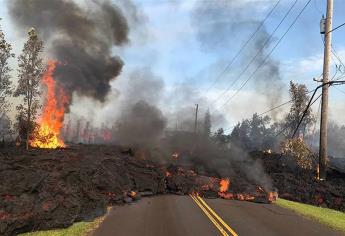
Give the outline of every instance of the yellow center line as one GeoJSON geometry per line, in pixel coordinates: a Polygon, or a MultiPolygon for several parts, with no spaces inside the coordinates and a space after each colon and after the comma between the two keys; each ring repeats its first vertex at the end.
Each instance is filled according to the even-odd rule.
{"type": "Polygon", "coordinates": [[[234,236],[238,236],[238,235],[228,224],[223,221],[219,215],[210,208],[207,204],[200,196],[196,196],[199,200],[213,215],[230,233],[234,236]]]}
{"type": "Polygon", "coordinates": [[[197,199],[198,198],[194,197],[191,193],[190,196],[194,201],[200,208],[211,221],[217,228],[221,233],[224,236],[229,236],[228,234],[219,224],[210,214],[202,205],[197,199]]]}

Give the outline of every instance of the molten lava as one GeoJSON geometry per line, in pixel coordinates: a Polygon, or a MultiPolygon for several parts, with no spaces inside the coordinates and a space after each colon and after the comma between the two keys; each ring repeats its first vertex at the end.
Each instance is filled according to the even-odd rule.
{"type": "Polygon", "coordinates": [[[130,194],[131,197],[134,198],[136,197],[137,193],[135,191],[131,191],[130,194]]]}
{"type": "Polygon", "coordinates": [[[219,192],[223,193],[228,191],[229,187],[230,181],[229,179],[221,179],[220,184],[219,192]]]}
{"type": "Polygon", "coordinates": [[[60,147],[66,147],[63,141],[60,137],[60,133],[63,126],[63,122],[65,111],[65,107],[69,100],[68,96],[66,96],[62,88],[58,87],[53,77],[57,62],[52,60],[48,61],[48,67],[46,71],[43,76],[42,85],[46,88],[45,99],[42,111],[42,114],[39,121],[39,127],[35,137],[31,140],[30,145],[33,147],[54,149],[60,147]]]}

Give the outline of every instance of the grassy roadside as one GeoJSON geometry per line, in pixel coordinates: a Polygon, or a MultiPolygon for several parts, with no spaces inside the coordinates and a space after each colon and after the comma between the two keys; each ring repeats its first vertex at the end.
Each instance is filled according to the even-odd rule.
{"type": "Polygon", "coordinates": [[[276,204],[284,208],[290,209],[294,211],[299,214],[315,220],[334,229],[341,231],[345,233],[345,213],[338,211],[326,208],[318,207],[310,205],[300,203],[286,200],[284,199],[277,199],[276,204]]]}
{"type": "Polygon", "coordinates": [[[28,233],[21,234],[18,236],[85,236],[98,227],[100,223],[104,220],[105,216],[97,218],[94,221],[90,222],[80,222],[76,223],[69,227],[64,229],[60,229],[44,231],[40,231],[28,233]]]}

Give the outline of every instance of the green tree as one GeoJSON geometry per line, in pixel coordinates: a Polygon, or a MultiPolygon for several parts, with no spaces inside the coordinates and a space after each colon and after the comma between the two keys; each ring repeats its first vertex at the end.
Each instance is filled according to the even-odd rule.
{"type": "Polygon", "coordinates": [[[230,138],[232,144],[242,149],[250,151],[259,150],[274,149],[277,145],[277,139],[275,135],[277,128],[277,123],[270,124],[272,119],[268,116],[259,116],[256,112],[251,119],[246,119],[236,125],[232,131],[230,138]]]}
{"type": "MultiPolygon", "coordinates": [[[[12,46],[5,40],[5,36],[0,25],[0,122],[5,121],[6,114],[8,111],[11,105],[8,99],[12,94],[13,90],[12,85],[12,83],[10,79],[10,74],[11,70],[9,66],[9,59],[15,56],[14,55],[12,52],[12,46]]],[[[0,125],[2,125],[1,122],[0,125]]]]}
{"type": "Polygon", "coordinates": [[[36,126],[35,119],[38,109],[40,106],[39,102],[40,100],[40,92],[39,88],[44,68],[42,56],[43,48],[43,41],[39,39],[38,35],[33,27],[28,33],[28,39],[24,46],[21,55],[18,57],[19,75],[18,85],[15,91],[14,96],[23,98],[23,104],[17,106],[17,110],[20,115],[26,122],[26,137],[24,137],[26,140],[26,148],[29,149],[29,143],[30,137],[36,126]]]}
{"type": "MultiPolygon", "coordinates": [[[[290,110],[285,119],[286,135],[291,136],[297,127],[300,120],[305,110],[310,98],[307,94],[307,87],[303,84],[298,84],[291,81],[289,90],[291,99],[293,100],[290,110]]],[[[300,125],[298,130],[298,134],[303,134],[304,137],[309,128],[315,121],[315,119],[312,113],[312,109],[310,107],[306,113],[304,118],[300,125]]]]}
{"type": "Polygon", "coordinates": [[[267,134],[268,136],[267,127],[266,127],[270,122],[270,118],[271,117],[267,116],[261,117],[257,113],[253,114],[252,119],[248,122],[250,122],[250,132],[249,136],[251,140],[251,145],[250,149],[253,150],[262,150],[266,147],[264,147],[264,142],[266,139],[267,134]]]}
{"type": "Polygon", "coordinates": [[[242,148],[244,150],[249,150],[251,147],[251,141],[250,137],[251,129],[250,120],[246,119],[241,122],[240,122],[235,126],[230,135],[231,144],[232,144],[238,147],[238,148],[242,148]]]}

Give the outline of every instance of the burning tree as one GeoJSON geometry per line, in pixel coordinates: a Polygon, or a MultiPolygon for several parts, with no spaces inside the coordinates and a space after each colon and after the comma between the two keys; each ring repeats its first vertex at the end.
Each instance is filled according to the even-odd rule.
{"type": "Polygon", "coordinates": [[[18,85],[15,91],[14,96],[23,98],[23,104],[16,107],[20,115],[26,122],[26,134],[24,138],[26,139],[26,148],[29,149],[29,142],[31,134],[34,130],[36,126],[35,119],[37,111],[40,106],[39,102],[39,98],[41,94],[39,88],[42,76],[44,69],[41,54],[43,50],[43,41],[39,39],[35,29],[32,28],[28,33],[28,39],[24,46],[22,53],[18,58],[19,68],[19,76],[18,85]]]}
{"type": "Polygon", "coordinates": [[[41,82],[43,88],[45,89],[44,94],[45,99],[44,102],[41,116],[39,118],[39,126],[36,133],[34,138],[30,141],[30,145],[34,147],[43,148],[51,148],[64,147],[65,145],[63,141],[60,137],[61,129],[62,131],[65,112],[65,107],[69,101],[69,97],[65,93],[62,87],[57,84],[53,77],[57,62],[53,60],[49,60],[47,69],[44,73],[41,82]]]}

